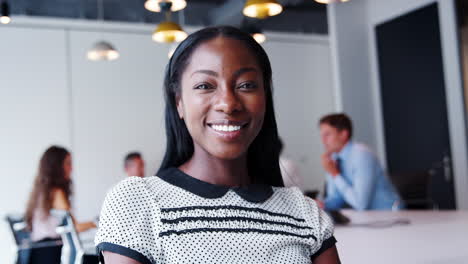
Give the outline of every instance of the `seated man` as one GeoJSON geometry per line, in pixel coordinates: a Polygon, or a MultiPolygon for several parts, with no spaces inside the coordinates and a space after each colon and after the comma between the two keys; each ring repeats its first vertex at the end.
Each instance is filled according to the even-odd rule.
{"type": "Polygon", "coordinates": [[[326,151],[322,156],[322,163],[323,167],[327,173],[327,196],[324,202],[325,209],[330,210],[336,210],[344,207],[347,205],[357,210],[383,210],[398,209],[402,207],[399,197],[391,183],[384,172],[376,156],[365,145],[352,141],[352,123],[349,117],[344,114],[333,114],[322,117],[319,123],[321,139],[326,151]]]}
{"type": "Polygon", "coordinates": [[[124,168],[127,175],[128,176],[133,176],[144,177],[145,171],[145,164],[141,154],[138,152],[132,152],[127,154],[124,160],[124,168]]]}

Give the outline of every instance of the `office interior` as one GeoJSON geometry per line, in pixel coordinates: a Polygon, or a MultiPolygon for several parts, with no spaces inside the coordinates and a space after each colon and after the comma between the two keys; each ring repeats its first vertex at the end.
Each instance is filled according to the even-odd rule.
{"type": "MultiPolygon", "coordinates": [[[[426,205],[423,209],[382,212],[358,212],[348,209],[343,212],[355,224],[335,227],[338,250],[343,263],[468,263],[468,145],[467,138],[468,86],[468,2],[461,0],[354,0],[320,3],[313,0],[277,0],[283,7],[282,14],[264,19],[246,17],[242,12],[246,0],[188,0],[185,9],[171,13],[170,19],[188,33],[213,25],[230,25],[263,33],[265,39],[262,44],[272,63],[275,107],[279,131],[285,146],[284,154],[299,164],[304,183],[302,190],[323,190],[325,175],[320,159],[323,150],[317,123],[324,114],[343,111],[353,119],[355,141],[364,142],[376,153],[390,177],[412,184],[408,191],[424,189],[421,198],[426,205]]],[[[125,177],[122,162],[126,153],[136,150],[142,153],[146,162],[146,175],[154,175],[162,160],[165,149],[163,77],[165,66],[178,42],[160,43],[152,37],[157,26],[169,18],[163,14],[145,10],[144,1],[91,0],[0,0],[7,3],[10,21],[0,20],[0,173],[3,182],[0,186],[0,263],[14,263],[17,249],[6,216],[23,214],[41,154],[51,145],[62,145],[71,151],[73,159],[73,213],[77,219],[93,219],[98,216],[107,191],[125,177]],[[101,41],[106,43],[119,55],[107,60],[94,60],[88,55],[101,41]]]]}

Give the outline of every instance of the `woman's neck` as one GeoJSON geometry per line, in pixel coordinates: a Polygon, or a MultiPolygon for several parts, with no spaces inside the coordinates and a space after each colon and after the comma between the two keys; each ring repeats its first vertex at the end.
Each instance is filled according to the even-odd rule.
{"type": "Polygon", "coordinates": [[[234,186],[245,186],[251,183],[248,176],[247,161],[246,155],[234,160],[224,160],[216,158],[206,153],[194,153],[191,159],[179,167],[180,170],[189,175],[200,180],[213,184],[233,187],[234,186]]]}

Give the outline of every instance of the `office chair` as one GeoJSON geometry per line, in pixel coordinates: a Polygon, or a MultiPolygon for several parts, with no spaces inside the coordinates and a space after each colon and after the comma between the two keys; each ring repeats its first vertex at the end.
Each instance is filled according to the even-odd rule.
{"type": "Polygon", "coordinates": [[[57,233],[61,236],[63,242],[61,262],[63,264],[82,264],[90,262],[95,262],[97,259],[97,255],[95,255],[95,252],[87,252],[83,246],[81,241],[76,230],[71,216],[69,212],[64,210],[60,210],[52,209],[50,213],[59,220],[59,225],[56,229],[57,233]]]}
{"type": "Polygon", "coordinates": [[[10,230],[14,240],[15,244],[13,248],[15,252],[15,264],[28,264],[31,262],[30,258],[32,250],[37,249],[43,248],[60,246],[62,244],[61,241],[39,242],[35,242],[31,241],[30,231],[26,229],[27,225],[24,221],[23,216],[17,215],[8,215],[4,218],[8,223],[10,230]]]}
{"type": "Polygon", "coordinates": [[[436,202],[432,199],[431,194],[431,184],[432,174],[428,171],[408,171],[404,172],[390,173],[390,177],[402,200],[405,204],[406,209],[424,209],[437,210],[438,206],[436,202]]]}

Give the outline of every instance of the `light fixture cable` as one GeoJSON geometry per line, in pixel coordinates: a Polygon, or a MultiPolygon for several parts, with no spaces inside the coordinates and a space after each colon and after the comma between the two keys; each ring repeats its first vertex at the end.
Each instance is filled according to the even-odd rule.
{"type": "Polygon", "coordinates": [[[1,1],[0,6],[0,23],[4,24],[8,24],[11,22],[10,11],[10,7],[7,1],[1,1]]]}
{"type": "MultiPolygon", "coordinates": [[[[120,56],[118,52],[110,42],[104,41],[99,41],[94,44],[92,48],[87,52],[87,58],[92,61],[108,61],[117,59],[120,56]]],[[[102,24],[104,20],[104,0],[96,0],[97,6],[97,21],[102,24]]]]}

